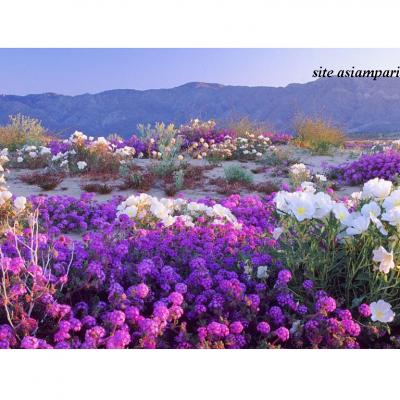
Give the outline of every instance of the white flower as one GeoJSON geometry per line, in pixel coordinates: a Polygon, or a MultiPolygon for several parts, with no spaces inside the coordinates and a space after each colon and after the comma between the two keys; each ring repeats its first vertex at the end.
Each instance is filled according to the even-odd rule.
{"type": "Polygon", "coordinates": [[[368,229],[370,221],[370,218],[357,213],[354,213],[349,215],[349,217],[344,220],[343,223],[349,227],[346,230],[347,235],[357,235],[362,233],[368,229]]]}
{"type": "Polygon", "coordinates": [[[315,193],[316,191],[316,190],[313,183],[308,181],[305,181],[301,183],[301,187],[304,192],[315,193]]]}
{"type": "Polygon", "coordinates": [[[77,161],[77,166],[79,170],[82,170],[86,168],[87,167],[87,163],[84,161],[79,161],[78,163],[77,161]]]}
{"type": "Polygon", "coordinates": [[[400,189],[395,189],[388,197],[387,196],[382,204],[382,206],[387,210],[389,210],[395,207],[400,206],[400,189]]]}
{"type": "Polygon", "coordinates": [[[2,205],[12,197],[12,193],[7,190],[0,190],[0,205],[2,205]]]}
{"type": "Polygon", "coordinates": [[[353,192],[351,195],[351,197],[352,199],[357,201],[361,199],[362,195],[362,194],[361,190],[360,192],[353,192]]]}
{"type": "Polygon", "coordinates": [[[26,199],[24,196],[18,196],[14,201],[14,206],[19,212],[24,210],[26,205],[27,200],[26,199]]]}
{"type": "Polygon", "coordinates": [[[17,159],[18,164],[19,163],[22,163],[24,161],[23,157],[19,156],[17,159]]]}
{"type": "Polygon", "coordinates": [[[395,206],[388,211],[382,214],[381,220],[389,222],[389,224],[393,226],[397,226],[400,225],[400,206],[395,206]]]}
{"type": "Polygon", "coordinates": [[[272,234],[273,238],[273,239],[278,240],[281,235],[284,231],[281,227],[276,227],[273,232],[272,234]]]}
{"type": "Polygon", "coordinates": [[[362,198],[374,198],[378,200],[382,200],[386,198],[390,194],[392,187],[392,183],[393,182],[378,178],[373,178],[375,179],[370,180],[364,184],[362,194],[362,198]]]}
{"type": "Polygon", "coordinates": [[[330,196],[325,193],[321,192],[316,193],[313,198],[314,202],[314,205],[316,209],[314,215],[315,218],[317,218],[321,219],[328,215],[331,211],[333,206],[333,201],[330,196]]]}
{"type": "Polygon", "coordinates": [[[33,151],[31,152],[29,152],[29,156],[32,158],[36,158],[37,157],[37,153],[33,151]]]}
{"type": "Polygon", "coordinates": [[[377,227],[381,234],[386,236],[388,233],[387,231],[380,220],[372,214],[370,214],[370,218],[371,220],[376,226],[377,227]]]}
{"type": "Polygon", "coordinates": [[[299,196],[292,197],[289,201],[289,210],[293,213],[297,220],[301,222],[306,219],[311,219],[314,215],[315,207],[312,201],[308,195],[307,197],[307,193],[299,193],[299,196]]]}
{"type": "Polygon", "coordinates": [[[333,202],[332,210],[334,215],[340,222],[344,222],[349,216],[350,215],[348,210],[344,204],[335,202],[334,204],[333,202]]]}
{"type": "Polygon", "coordinates": [[[294,164],[289,168],[290,172],[291,173],[295,175],[299,174],[304,173],[308,175],[309,175],[309,171],[303,163],[297,163],[299,164],[294,164]]]}
{"type": "Polygon", "coordinates": [[[268,277],[268,273],[269,267],[267,266],[259,266],[257,270],[257,278],[262,279],[266,278],[268,277]]]}
{"type": "Polygon", "coordinates": [[[178,158],[178,160],[182,161],[184,159],[183,155],[179,155],[178,158]]]}
{"type": "Polygon", "coordinates": [[[40,154],[43,155],[51,154],[51,149],[47,147],[41,147],[40,154]]]}
{"type": "Polygon", "coordinates": [[[70,137],[70,140],[73,142],[75,142],[79,140],[86,140],[87,138],[87,136],[83,134],[83,133],[79,131],[75,131],[70,137]]]}
{"type": "Polygon", "coordinates": [[[369,203],[363,205],[361,209],[361,214],[364,216],[369,217],[373,216],[374,217],[378,217],[381,213],[381,209],[379,205],[375,202],[373,201],[369,203]]]}
{"type": "Polygon", "coordinates": [[[385,323],[392,322],[394,319],[395,314],[392,310],[391,308],[392,306],[388,303],[381,299],[377,302],[373,302],[370,304],[370,308],[372,315],[371,314],[371,319],[373,322],[377,321],[385,323]]]}
{"type": "Polygon", "coordinates": [[[279,191],[275,196],[274,201],[276,205],[277,210],[280,211],[288,213],[289,211],[289,200],[293,197],[297,195],[297,193],[292,193],[284,191],[279,191]]]}
{"type": "Polygon", "coordinates": [[[393,251],[389,252],[385,250],[386,249],[382,246],[381,246],[377,249],[373,250],[373,261],[375,262],[379,262],[380,264],[378,268],[380,272],[388,273],[389,271],[395,267],[395,265],[393,259],[393,251]]]}
{"type": "Polygon", "coordinates": [[[327,177],[324,175],[320,174],[316,174],[315,176],[319,181],[323,182],[327,181],[327,177]]]}

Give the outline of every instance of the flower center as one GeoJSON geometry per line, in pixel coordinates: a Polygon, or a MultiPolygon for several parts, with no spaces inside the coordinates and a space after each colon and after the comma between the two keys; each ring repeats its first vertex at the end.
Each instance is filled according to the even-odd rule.
{"type": "Polygon", "coordinates": [[[297,211],[299,215],[304,215],[306,210],[305,209],[304,207],[299,207],[298,206],[297,211]]]}

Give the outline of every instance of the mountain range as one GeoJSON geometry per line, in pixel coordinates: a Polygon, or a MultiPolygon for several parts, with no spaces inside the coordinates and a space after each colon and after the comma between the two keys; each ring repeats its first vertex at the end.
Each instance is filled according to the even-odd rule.
{"type": "Polygon", "coordinates": [[[247,117],[255,121],[264,122],[279,132],[292,132],[295,119],[300,116],[308,116],[319,117],[330,120],[344,129],[347,133],[359,136],[375,133],[387,133],[400,132],[400,79],[392,78],[385,78],[374,81],[367,78],[334,78],[321,78],[305,84],[290,84],[285,87],[261,87],[233,86],[210,83],[194,82],[173,88],[144,90],[125,89],[111,90],[95,94],[86,94],[71,96],[52,93],[32,94],[24,96],[12,95],[0,95],[0,124],[7,124],[9,115],[20,113],[40,119],[45,127],[54,132],[65,136],[76,130],[95,136],[117,133],[126,138],[136,131],[137,124],[161,121],[179,124],[186,122],[192,118],[198,118],[203,120],[214,119],[222,124],[243,117],[247,117]]]}

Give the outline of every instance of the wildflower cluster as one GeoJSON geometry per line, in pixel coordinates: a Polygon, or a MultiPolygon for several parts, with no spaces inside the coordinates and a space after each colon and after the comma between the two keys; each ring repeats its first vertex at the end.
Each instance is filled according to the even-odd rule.
{"type": "Polygon", "coordinates": [[[261,157],[266,152],[268,148],[271,144],[270,138],[261,134],[262,135],[258,135],[246,131],[242,136],[238,137],[236,143],[237,149],[235,153],[236,158],[240,159],[253,160],[261,157]]]}
{"type": "Polygon", "coordinates": [[[130,218],[135,220],[139,226],[146,227],[154,227],[160,222],[165,226],[171,226],[178,220],[184,223],[185,226],[191,227],[200,224],[210,223],[217,224],[232,223],[235,227],[240,228],[236,218],[229,209],[217,204],[211,207],[201,203],[193,202],[189,202],[183,199],[159,199],[143,193],[138,196],[131,196],[119,205],[117,216],[126,215],[130,218]]]}
{"type": "Polygon", "coordinates": [[[344,297],[348,306],[366,298],[372,301],[389,301],[395,310],[400,310],[399,296],[400,292],[399,278],[400,274],[396,261],[400,254],[398,247],[398,228],[400,224],[400,189],[394,188],[392,182],[376,178],[365,183],[363,190],[341,201],[324,192],[316,192],[311,185],[305,185],[305,190],[292,193],[283,191],[276,194],[275,201],[281,224],[280,233],[282,246],[288,250],[282,252],[284,262],[296,274],[301,272],[301,277],[308,277],[317,282],[319,286],[335,295],[344,297]]]}
{"type": "Polygon", "coordinates": [[[366,154],[360,157],[358,160],[340,165],[331,169],[330,175],[337,180],[339,184],[352,185],[362,184],[367,181],[376,177],[393,181],[397,179],[400,169],[400,152],[392,150],[371,154],[366,154]]]}

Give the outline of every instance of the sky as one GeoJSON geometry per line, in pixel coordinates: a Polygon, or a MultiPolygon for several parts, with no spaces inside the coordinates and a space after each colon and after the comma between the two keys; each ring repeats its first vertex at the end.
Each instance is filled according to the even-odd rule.
{"type": "Polygon", "coordinates": [[[140,90],[176,87],[185,83],[196,81],[229,85],[262,86],[285,86],[291,83],[304,83],[313,80],[311,72],[321,66],[330,69],[370,68],[393,69],[400,65],[400,49],[0,49],[0,94],[11,94],[22,95],[49,92],[70,95],[99,92],[114,89],[136,89],[140,90]]]}

